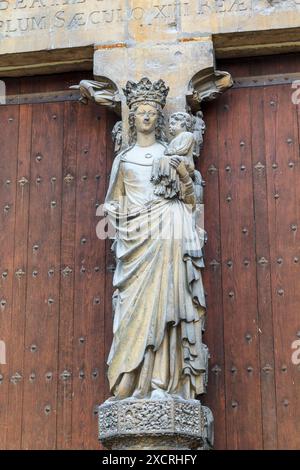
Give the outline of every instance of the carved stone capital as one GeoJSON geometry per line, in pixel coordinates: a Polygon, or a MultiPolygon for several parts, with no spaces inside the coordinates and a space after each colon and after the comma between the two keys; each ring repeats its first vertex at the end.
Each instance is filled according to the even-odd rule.
{"type": "Polygon", "coordinates": [[[161,450],[174,449],[196,449],[207,448],[208,436],[207,432],[208,428],[206,408],[202,407],[200,401],[196,400],[170,399],[157,400],[145,399],[128,399],[116,401],[108,401],[99,407],[99,439],[106,448],[118,450],[133,449],[147,450],[152,449],[161,450]]]}

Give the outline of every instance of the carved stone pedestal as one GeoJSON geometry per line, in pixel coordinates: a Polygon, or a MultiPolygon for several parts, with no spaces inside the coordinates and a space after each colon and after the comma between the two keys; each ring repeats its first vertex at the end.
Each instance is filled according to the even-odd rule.
{"type": "Polygon", "coordinates": [[[211,414],[210,410],[201,406],[200,401],[196,400],[168,399],[161,400],[141,399],[128,399],[117,401],[108,401],[99,407],[99,439],[107,449],[118,450],[183,450],[208,448],[209,431],[212,427],[212,420],[207,419],[211,414]]]}

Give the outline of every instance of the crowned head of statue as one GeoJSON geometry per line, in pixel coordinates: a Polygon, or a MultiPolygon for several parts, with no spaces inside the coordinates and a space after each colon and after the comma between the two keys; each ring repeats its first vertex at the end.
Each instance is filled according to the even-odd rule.
{"type": "Polygon", "coordinates": [[[157,81],[151,82],[148,78],[144,77],[138,82],[128,81],[124,90],[124,91],[129,109],[129,143],[134,144],[137,139],[137,133],[148,134],[155,134],[156,141],[166,141],[164,130],[165,125],[162,111],[165,104],[169,89],[161,79],[157,81]]]}

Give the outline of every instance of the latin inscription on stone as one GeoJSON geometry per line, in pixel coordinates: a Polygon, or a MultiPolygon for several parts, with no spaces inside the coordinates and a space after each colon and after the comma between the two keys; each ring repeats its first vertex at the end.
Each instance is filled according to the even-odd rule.
{"type": "Polygon", "coordinates": [[[90,46],[95,44],[99,47],[110,47],[116,45],[152,42],[165,44],[169,42],[191,40],[214,34],[278,29],[299,27],[300,0],[103,0],[0,0],[0,55],[19,52],[90,46]]]}
{"type": "Polygon", "coordinates": [[[0,0],[0,38],[22,35],[34,31],[47,30],[52,32],[56,30],[80,30],[105,28],[111,24],[117,25],[129,21],[147,25],[163,22],[171,23],[183,17],[189,17],[196,24],[204,18],[210,16],[251,15],[267,11],[271,12],[277,9],[300,9],[300,0],[195,0],[169,1],[153,0],[153,2],[131,1],[128,9],[122,0],[7,0],[0,0]]]}

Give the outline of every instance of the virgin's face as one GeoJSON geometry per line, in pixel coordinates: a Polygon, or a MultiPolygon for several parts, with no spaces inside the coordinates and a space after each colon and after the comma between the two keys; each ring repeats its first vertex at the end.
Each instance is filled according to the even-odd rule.
{"type": "Polygon", "coordinates": [[[158,112],[154,106],[147,104],[139,105],[135,114],[135,125],[137,131],[142,133],[149,134],[155,131],[156,126],[158,118],[158,112]]]}

